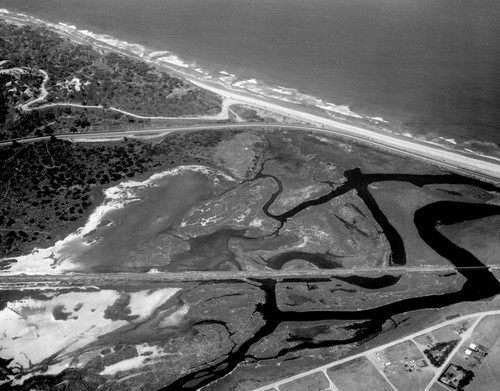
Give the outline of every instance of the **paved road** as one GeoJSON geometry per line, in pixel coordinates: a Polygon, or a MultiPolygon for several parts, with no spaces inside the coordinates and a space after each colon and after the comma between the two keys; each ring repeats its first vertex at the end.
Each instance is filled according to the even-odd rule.
{"type": "Polygon", "coordinates": [[[461,340],[448,356],[447,358],[440,367],[440,368],[436,370],[435,374],[432,379],[423,391],[429,391],[432,387],[434,383],[438,380],[442,372],[448,365],[452,360],[457,352],[463,348],[469,338],[472,336],[473,332],[479,323],[486,315],[483,314],[477,319],[474,322],[465,332],[461,334],[461,340]]]}
{"type": "MultiPolygon", "coordinates": [[[[396,266],[386,268],[364,267],[344,269],[318,270],[265,270],[243,271],[206,271],[139,273],[75,273],[44,275],[37,274],[33,275],[0,273],[0,284],[47,282],[64,281],[69,283],[84,281],[88,283],[127,281],[136,282],[170,282],[238,279],[242,280],[255,278],[260,279],[269,278],[279,280],[290,278],[324,279],[334,276],[363,275],[370,277],[378,277],[385,274],[396,275],[408,273],[435,273],[444,274],[456,272],[457,268],[450,266],[441,266],[403,267],[396,266]]],[[[458,269],[475,270],[483,270],[483,267],[467,267],[458,269]]],[[[500,265],[487,267],[491,270],[500,270],[500,265]]]]}
{"type": "MultiPolygon", "coordinates": [[[[356,135],[341,129],[323,129],[313,126],[283,124],[277,123],[270,124],[240,123],[238,124],[219,124],[183,126],[160,129],[136,130],[129,130],[57,135],[57,138],[78,141],[117,138],[151,135],[164,135],[175,132],[190,132],[204,129],[209,130],[240,129],[249,129],[254,128],[303,130],[355,140],[364,144],[402,155],[411,157],[434,164],[446,170],[473,177],[497,184],[500,183],[500,163],[486,162],[473,158],[463,153],[452,151],[442,147],[414,141],[410,142],[402,137],[391,136],[391,143],[367,137],[363,135],[356,135]],[[407,144],[412,144],[415,148],[409,149],[407,144]],[[421,148],[424,152],[416,151],[421,148]],[[488,165],[487,170],[482,167],[488,165]]],[[[21,143],[34,142],[51,139],[48,136],[17,140],[21,143]]],[[[0,146],[11,145],[12,141],[0,142],[0,146]]]]}

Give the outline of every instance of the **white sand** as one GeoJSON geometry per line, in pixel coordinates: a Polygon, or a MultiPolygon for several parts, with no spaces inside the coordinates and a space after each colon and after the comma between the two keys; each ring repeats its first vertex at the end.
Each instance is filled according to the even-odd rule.
{"type": "MultiPolygon", "coordinates": [[[[73,292],[60,294],[53,292],[45,294],[47,300],[27,298],[10,302],[0,313],[0,357],[15,359],[8,366],[33,370],[27,377],[40,371],[38,364],[55,355],[48,364],[47,374],[56,374],[71,365],[74,353],[103,336],[130,323],[124,320],[111,320],[104,317],[106,309],[115,303],[120,296],[119,292],[112,290],[103,290],[90,292],[73,292]],[[62,309],[68,318],[56,320],[53,313],[57,306],[62,309]]],[[[132,322],[139,322],[151,316],[157,308],[176,294],[181,288],[165,288],[153,291],[147,290],[130,293],[131,299],[130,305],[131,315],[139,315],[132,322]]],[[[141,367],[147,358],[152,359],[166,354],[153,345],[144,344],[136,346],[139,356],[106,367],[101,374],[106,375],[141,367]]],[[[171,322],[179,322],[189,309],[186,304],[169,317],[171,322]]],[[[16,384],[21,383],[24,379],[18,379],[16,384]]]]}
{"type": "Polygon", "coordinates": [[[139,318],[135,321],[140,321],[145,319],[151,315],[156,309],[176,294],[181,288],[164,288],[156,291],[146,290],[131,293],[131,297],[129,307],[131,311],[131,316],[139,315],[139,318]]]}
{"type": "Polygon", "coordinates": [[[104,217],[109,211],[121,208],[137,199],[131,189],[143,185],[139,182],[128,181],[107,189],[105,192],[106,197],[104,203],[96,208],[94,212],[90,215],[85,225],[62,240],[55,243],[54,246],[44,249],[35,249],[28,255],[16,257],[17,261],[9,270],[1,272],[5,275],[19,274],[21,273],[30,274],[57,274],[66,273],[74,270],[76,266],[65,252],[65,248],[77,246],[81,247],[81,252],[85,251],[86,245],[82,242],[85,235],[97,228],[104,217]]]}
{"type": "Polygon", "coordinates": [[[174,326],[180,323],[185,315],[189,312],[189,310],[190,306],[188,304],[184,304],[184,305],[172,314],[167,317],[166,317],[160,322],[159,327],[163,327],[174,326]]]}
{"type": "Polygon", "coordinates": [[[117,329],[128,323],[122,320],[115,321],[104,318],[104,312],[119,296],[118,292],[111,290],[104,290],[97,292],[73,292],[58,295],[46,301],[31,299],[26,299],[10,302],[0,313],[0,333],[1,339],[0,356],[14,359],[10,367],[18,365],[26,368],[33,364],[39,363],[50,356],[59,352],[63,356],[94,341],[100,336],[117,329]],[[64,306],[63,312],[72,314],[65,320],[56,320],[52,314],[56,306],[64,306]],[[84,304],[78,311],[73,310],[78,303],[84,304]]]}
{"type": "Polygon", "coordinates": [[[132,369],[137,369],[143,367],[144,361],[147,357],[141,356],[136,356],[116,363],[106,367],[100,374],[103,375],[113,375],[119,372],[128,371],[132,369]]]}
{"type": "Polygon", "coordinates": [[[87,242],[84,236],[97,228],[104,219],[108,212],[122,208],[131,203],[138,201],[137,190],[146,187],[154,186],[156,181],[166,176],[180,175],[184,172],[197,172],[209,176],[213,176],[216,182],[220,176],[229,181],[236,180],[223,172],[199,165],[185,165],[164,171],[153,175],[149,178],[142,182],[132,181],[126,181],[105,190],[105,201],[94,210],[84,226],[48,248],[42,249],[35,249],[28,255],[16,257],[17,262],[9,270],[1,271],[2,275],[33,274],[62,274],[77,270],[78,266],[73,258],[88,250],[92,243],[87,242]]]}
{"type": "Polygon", "coordinates": [[[144,366],[154,364],[154,360],[161,357],[169,354],[159,350],[158,346],[145,344],[140,345],[134,345],[138,353],[138,356],[118,362],[106,367],[99,375],[106,375],[110,376],[114,375],[119,372],[130,371],[135,369],[140,370],[144,370],[144,366]]]}
{"type": "Polygon", "coordinates": [[[227,100],[231,100],[235,103],[243,103],[270,110],[298,119],[307,121],[316,126],[326,127],[330,130],[318,130],[318,132],[329,133],[335,133],[347,136],[400,152],[425,158],[434,162],[480,173],[500,180],[500,165],[491,158],[479,159],[434,145],[396,136],[390,133],[383,133],[320,116],[288,107],[282,106],[274,102],[261,99],[239,92],[229,90],[213,84],[187,77],[189,81],[198,86],[223,96],[227,100]]]}

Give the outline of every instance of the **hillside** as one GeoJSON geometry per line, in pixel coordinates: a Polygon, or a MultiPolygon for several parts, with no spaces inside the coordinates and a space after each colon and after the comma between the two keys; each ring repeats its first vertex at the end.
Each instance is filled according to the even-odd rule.
{"type": "Polygon", "coordinates": [[[212,114],[218,113],[221,108],[221,100],[217,95],[199,88],[182,79],[175,77],[151,65],[115,52],[107,52],[89,45],[78,44],[62,37],[50,30],[39,26],[17,26],[0,20],[0,140],[25,136],[51,134],[60,132],[98,130],[118,127],[140,128],[149,126],[149,120],[135,118],[107,109],[113,107],[141,116],[177,116],[212,114]],[[71,106],[65,103],[82,106],[71,106]]]}

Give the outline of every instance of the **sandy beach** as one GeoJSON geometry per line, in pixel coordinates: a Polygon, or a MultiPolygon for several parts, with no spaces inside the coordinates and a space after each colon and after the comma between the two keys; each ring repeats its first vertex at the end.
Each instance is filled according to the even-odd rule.
{"type": "Polygon", "coordinates": [[[318,130],[327,133],[334,131],[350,137],[370,143],[375,143],[379,146],[413,156],[426,158],[437,163],[441,163],[485,175],[494,179],[500,179],[500,161],[496,162],[494,158],[486,158],[481,159],[463,154],[452,150],[448,150],[441,146],[422,142],[388,133],[379,132],[344,122],[334,120],[291,108],[269,101],[261,99],[245,94],[224,89],[218,86],[190,78],[187,79],[194,84],[223,96],[227,100],[231,100],[235,103],[241,103],[277,112],[307,122],[319,128],[318,130]]]}

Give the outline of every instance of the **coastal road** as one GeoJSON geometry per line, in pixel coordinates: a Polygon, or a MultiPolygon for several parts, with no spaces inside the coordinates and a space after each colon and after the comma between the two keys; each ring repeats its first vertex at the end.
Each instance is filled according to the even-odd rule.
{"type": "MultiPolygon", "coordinates": [[[[321,128],[314,126],[273,123],[233,123],[229,124],[215,124],[182,126],[158,129],[136,130],[125,130],[70,134],[61,134],[56,136],[57,138],[75,141],[93,141],[100,140],[105,141],[112,139],[127,137],[154,136],[160,136],[176,132],[190,132],[200,130],[249,129],[253,128],[303,130],[356,141],[369,146],[427,162],[438,166],[443,169],[463,175],[470,176],[496,184],[500,184],[500,162],[472,157],[467,154],[450,150],[440,146],[408,139],[402,136],[378,134],[372,131],[374,137],[366,135],[366,129],[346,124],[341,128],[321,128]],[[365,131],[358,134],[353,130],[357,129],[365,131]]],[[[15,140],[20,143],[29,143],[51,139],[47,136],[15,140]]],[[[0,142],[0,147],[12,144],[12,140],[0,142]]]]}
{"type": "MultiPolygon", "coordinates": [[[[420,142],[414,139],[382,131],[376,131],[362,126],[341,121],[335,118],[328,118],[304,111],[299,107],[287,105],[278,100],[273,100],[224,87],[218,84],[196,78],[191,75],[160,62],[152,61],[155,65],[184,78],[200,88],[214,93],[222,97],[223,103],[220,114],[213,116],[183,117],[185,119],[220,119],[227,118],[229,106],[233,104],[243,104],[277,113],[293,119],[308,123],[314,126],[279,124],[239,124],[190,126],[154,130],[157,134],[200,129],[251,128],[255,126],[270,128],[277,127],[310,130],[348,138],[379,148],[423,160],[438,165],[444,169],[495,183],[500,183],[500,160],[461,152],[430,143],[420,142]]],[[[83,40],[98,46],[103,43],[90,37],[84,37],[79,34],[74,34],[73,30],[56,28],[57,32],[71,39],[76,39],[79,43],[83,40]]],[[[151,130],[139,131],[107,132],[100,133],[109,137],[130,136],[136,135],[140,132],[151,134],[151,130]]],[[[34,23],[33,19],[29,20],[14,14],[2,14],[3,19],[11,19],[16,23],[34,23]]],[[[168,117],[144,117],[115,108],[109,109],[138,118],[170,118],[168,117]]],[[[82,140],[90,135],[62,135],[58,137],[76,140],[82,140]]],[[[127,53],[116,47],[106,45],[106,50],[113,50],[137,59],[135,55],[127,53]]],[[[28,108],[34,103],[44,99],[40,97],[24,106],[28,108]]],[[[45,73],[44,85],[49,76],[45,73]]],[[[42,95],[46,97],[46,90],[42,90],[42,95]]],[[[30,140],[36,141],[44,138],[30,140]]]]}

